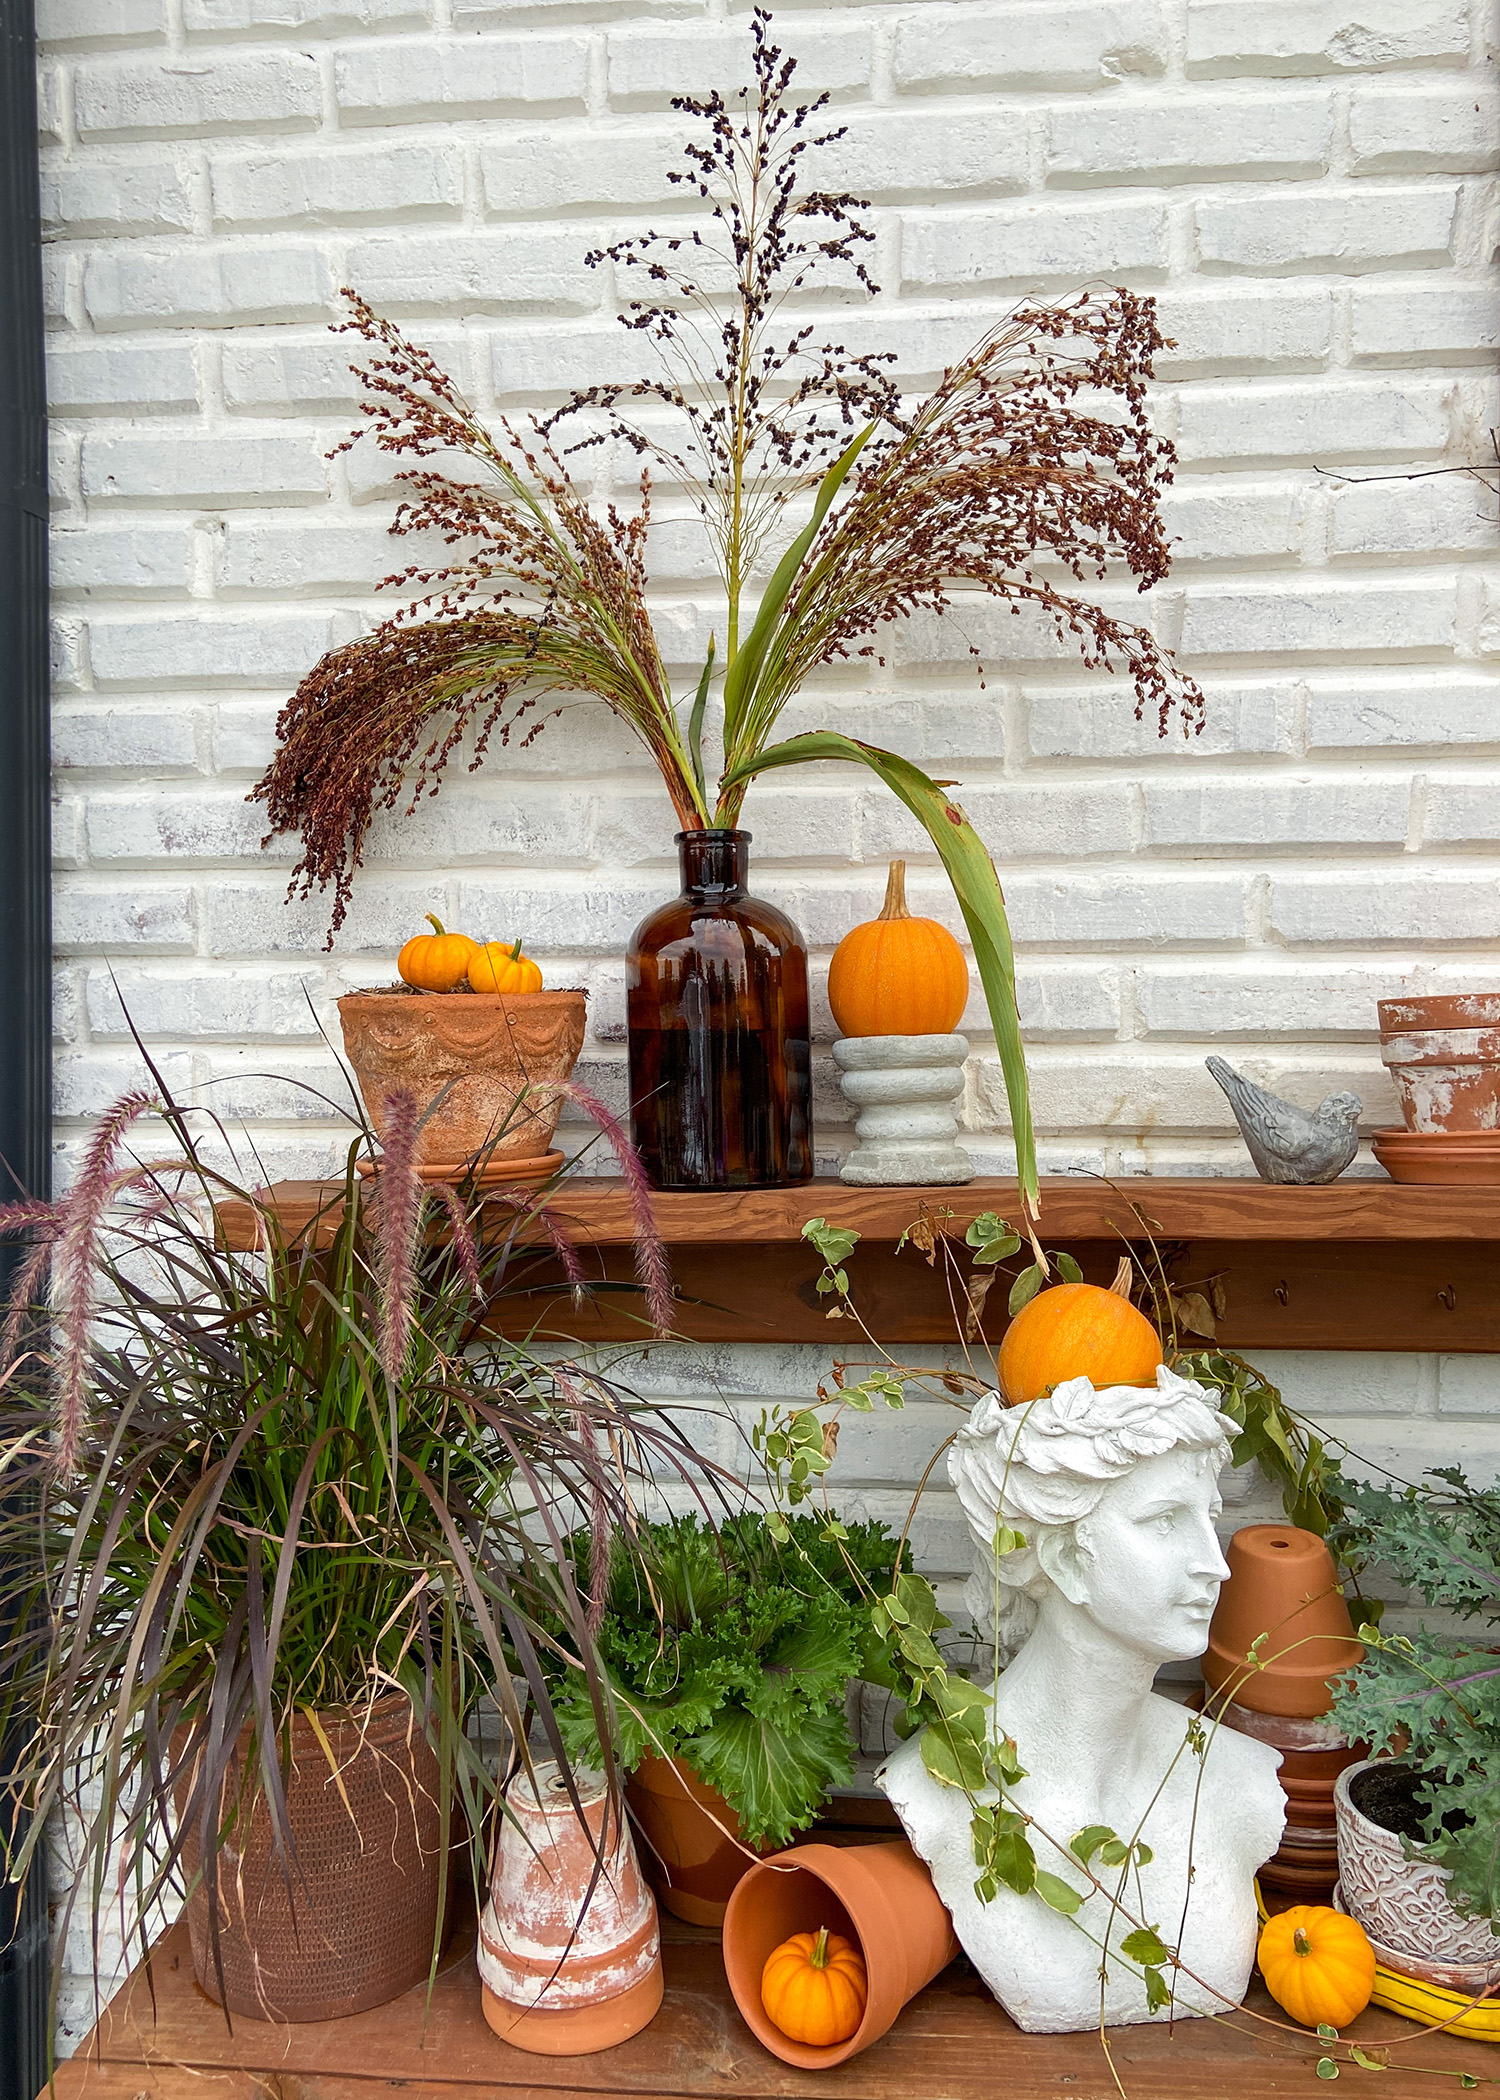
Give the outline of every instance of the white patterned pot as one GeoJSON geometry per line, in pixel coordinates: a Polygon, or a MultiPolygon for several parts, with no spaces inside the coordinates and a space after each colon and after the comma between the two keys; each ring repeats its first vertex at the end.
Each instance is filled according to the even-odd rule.
{"type": "Polygon", "coordinates": [[[1448,1870],[1422,1858],[1406,1858],[1401,1837],[1368,1819],[1352,1802],[1349,1785],[1375,1761],[1368,1760],[1351,1766],[1339,1775],[1334,1791],[1342,1905],[1364,1928],[1371,1940],[1401,1955],[1452,1966],[1493,1962],[1500,1944],[1487,1919],[1463,1917],[1447,1897],[1448,1870]]]}

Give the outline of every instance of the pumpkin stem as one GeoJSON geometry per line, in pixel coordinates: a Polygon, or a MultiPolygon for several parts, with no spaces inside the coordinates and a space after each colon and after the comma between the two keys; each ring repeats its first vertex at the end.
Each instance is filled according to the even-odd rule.
{"type": "Polygon", "coordinates": [[[520,959],[523,944],[521,939],[517,939],[510,951],[510,957],[513,962],[520,959]]]}
{"type": "Polygon", "coordinates": [[[1294,1950],[1300,1956],[1307,1956],[1311,1954],[1311,1946],[1305,1928],[1299,1926],[1294,1930],[1293,1939],[1294,1950]]]}
{"type": "Polygon", "coordinates": [[[435,914],[429,913],[425,915],[428,923],[434,928],[436,935],[445,936],[445,929],[442,923],[435,914]]]}
{"type": "Polygon", "coordinates": [[[887,889],[883,907],[878,916],[880,921],[887,922],[910,917],[905,894],[905,860],[896,860],[889,864],[887,889]]]}
{"type": "Polygon", "coordinates": [[[1112,1293],[1129,1302],[1134,1278],[1133,1263],[1128,1256],[1120,1256],[1115,1275],[1108,1289],[1112,1293]]]}
{"type": "Polygon", "coordinates": [[[820,1969],[827,1966],[828,1958],[828,1927],[819,1927],[809,1959],[812,1966],[820,1969]]]}

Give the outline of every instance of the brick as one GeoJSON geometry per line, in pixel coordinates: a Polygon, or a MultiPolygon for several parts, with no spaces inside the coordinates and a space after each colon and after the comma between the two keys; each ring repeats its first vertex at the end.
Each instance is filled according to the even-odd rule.
{"type": "MultiPolygon", "coordinates": [[[[714,85],[728,95],[750,79],[750,44],[740,25],[697,24],[642,27],[634,24],[609,30],[607,41],[608,94],[615,106],[666,106],[674,96],[699,93],[714,85]]],[[[796,87],[799,100],[824,91],[841,95],[867,86],[871,60],[871,33],[868,24],[856,20],[825,26],[799,26],[794,50],[798,63],[796,87]]]]}
{"type": "Polygon", "coordinates": [[[486,209],[492,215],[544,215],[567,208],[594,207],[611,210],[672,200],[677,193],[666,178],[668,170],[681,164],[681,139],[677,132],[619,123],[607,126],[591,120],[576,121],[543,130],[511,131],[480,146],[479,159],[486,209]]]}
{"type": "Polygon", "coordinates": [[[90,1036],[105,1040],[127,1033],[127,1017],[146,1038],[279,1042],[315,1036],[317,1023],[310,999],[318,999],[324,988],[324,970],[316,965],[290,969],[261,968],[213,973],[147,964],[119,966],[113,973],[93,969],[87,975],[85,995],[90,1036]]]}
{"type": "Polygon", "coordinates": [[[369,591],[378,580],[413,557],[411,537],[394,542],[382,523],[347,524],[321,520],[317,525],[293,527],[281,522],[272,524],[234,520],[226,529],[218,563],[218,589],[227,595],[274,594],[303,597],[330,590],[369,591]]]}
{"type": "Polygon", "coordinates": [[[348,266],[351,283],[381,311],[423,311],[455,308],[493,312],[582,312],[599,305],[604,286],[582,261],[585,244],[566,224],[560,228],[527,228],[486,235],[436,233],[416,241],[399,237],[366,240],[351,251],[348,266]]]}
{"type": "Polygon", "coordinates": [[[997,120],[995,112],[982,108],[971,114],[952,109],[937,123],[926,109],[905,111],[882,108],[840,115],[845,137],[819,154],[814,164],[819,185],[877,199],[970,190],[1017,191],[1028,187],[1027,131],[1023,123],[997,120]]]}
{"type": "Polygon", "coordinates": [[[352,411],[361,392],[350,368],[351,350],[346,342],[323,339],[307,343],[277,341],[239,340],[231,336],[224,341],[220,370],[225,403],[232,411],[352,411]]]}
{"type": "Polygon", "coordinates": [[[216,683],[292,689],[337,639],[333,620],[309,610],[247,620],[213,619],[201,612],[154,619],[95,618],[90,624],[90,654],[98,684],[150,688],[210,685],[216,683]]]}
{"type": "Polygon", "coordinates": [[[184,25],[190,35],[208,37],[258,37],[279,32],[386,31],[404,26],[427,27],[432,15],[422,0],[184,0],[184,25]]]}
{"type": "Polygon", "coordinates": [[[1236,287],[1225,285],[1206,289],[1165,288],[1156,295],[1160,329],[1174,346],[1158,354],[1155,367],[1160,377],[1193,377],[1242,372],[1259,376],[1276,369],[1317,369],[1329,360],[1332,344],[1332,299],[1328,291],[1283,287],[1236,287]]]}
{"type": "Polygon", "coordinates": [[[1272,933],[1287,944],[1394,945],[1419,948],[1424,944],[1493,942],[1500,934],[1500,888],[1492,878],[1431,869],[1400,875],[1388,870],[1375,883],[1366,875],[1285,874],[1271,878],[1269,909],[1272,933]]]}
{"type": "Polygon", "coordinates": [[[65,111],[69,98],[69,83],[58,65],[43,60],[37,71],[38,126],[39,143],[44,146],[54,146],[62,143],[66,122],[65,111]]]}
{"type": "MultiPolygon", "coordinates": [[[[951,791],[998,863],[1005,866],[1026,859],[1064,860],[1130,854],[1134,845],[1134,797],[1119,787],[1076,781],[1020,786],[961,781],[951,791]]],[[[933,857],[930,837],[904,805],[884,790],[865,790],[861,842],[862,859],[883,862],[899,855],[933,857]]]]}
{"type": "Polygon", "coordinates": [[[198,385],[193,352],[189,346],[152,344],[149,348],[131,343],[83,340],[67,341],[54,336],[46,343],[48,399],[53,411],[74,416],[88,413],[137,415],[195,409],[198,404],[198,385]]]}
{"type": "Polygon", "coordinates": [[[170,61],[107,60],[78,64],[73,85],[78,129],[83,136],[203,135],[250,131],[283,132],[314,129],[322,112],[322,89],[316,62],[300,53],[283,52],[242,59],[174,58],[170,61]]]}
{"type": "MultiPolygon", "coordinates": [[[[288,953],[308,962],[317,958],[327,942],[332,911],[332,892],[289,900],[283,870],[258,879],[251,870],[229,871],[202,878],[200,891],[205,953],[222,961],[243,958],[261,963],[288,953]]],[[[448,903],[445,883],[429,875],[367,875],[358,882],[346,921],[337,938],[338,958],[372,955],[384,966],[375,981],[393,981],[389,969],[400,946],[426,911],[434,910],[447,923],[456,923],[458,915],[448,903]]]]}
{"type": "Polygon", "coordinates": [[[1191,969],[1146,966],[1135,973],[1135,997],[1145,1036],[1182,1039],[1223,1038],[1248,1041],[1370,1039],[1376,1025],[1376,1003],[1391,991],[1390,970],[1323,968],[1311,973],[1294,964],[1271,968],[1258,958],[1233,966],[1195,963],[1191,969]]]}
{"type": "Polygon", "coordinates": [[[1411,793],[1406,782],[1331,778],[1248,780],[1242,777],[1180,784],[1149,783],[1144,787],[1145,842],[1149,847],[1185,848],[1197,853],[1218,848],[1252,852],[1256,856],[1285,852],[1378,847],[1405,849],[1411,793]]]}
{"type": "MultiPolygon", "coordinates": [[[[242,794],[200,786],[174,791],[150,784],[144,790],[91,795],[87,807],[87,834],[90,862],[97,864],[113,862],[145,867],[164,861],[209,862],[249,858],[259,855],[267,824],[264,809],[248,803],[242,794]]],[[[268,853],[272,860],[292,858],[291,842],[279,841],[268,853]]]]}
{"type": "MultiPolygon", "coordinates": [[[[53,1111],[58,1117],[92,1117],[104,1114],[122,1094],[140,1087],[143,1077],[138,1054],[110,1054],[92,1050],[79,1054],[64,1054],[53,1059],[53,1111]]],[[[185,1054],[166,1052],[155,1059],[163,1084],[176,1099],[189,1097],[193,1079],[192,1062],[185,1054]]]]}
{"type": "Polygon", "coordinates": [[[1372,86],[1357,88],[1350,102],[1351,163],[1356,173],[1417,172],[1470,172],[1493,169],[1500,164],[1500,100],[1492,91],[1476,94],[1472,82],[1460,79],[1398,89],[1372,86]]]}
{"type": "Polygon", "coordinates": [[[191,583],[192,553],[188,530],[155,522],[150,525],[114,527],[94,525],[85,530],[54,531],[50,543],[50,584],[55,594],[92,597],[185,594],[191,583]]]}
{"type": "Polygon", "coordinates": [[[1387,481],[1352,482],[1333,489],[1329,546],[1332,556],[1367,557],[1422,553],[1489,553],[1495,550],[1497,534],[1491,485],[1465,476],[1453,475],[1401,484],[1398,502],[1392,500],[1392,484],[1387,481]]]}
{"type": "MultiPolygon", "coordinates": [[[[462,924],[511,924],[528,928],[527,946],[540,957],[555,953],[581,957],[619,954],[639,920],[676,890],[676,875],[665,867],[656,875],[634,873],[604,883],[576,875],[538,886],[534,871],[491,877],[470,873],[460,882],[458,919],[462,924]]],[[[662,837],[669,852],[669,816],[662,822],[662,837]]]]}
{"type": "Polygon", "coordinates": [[[552,36],[533,33],[529,36],[355,45],[339,54],[335,74],[337,103],[343,122],[389,125],[399,122],[486,114],[496,109],[546,105],[562,108],[581,105],[587,86],[588,45],[584,36],[552,36]]]}
{"type": "Polygon", "coordinates": [[[42,213],[44,229],[72,236],[190,231],[194,222],[192,199],[176,164],[171,160],[114,161],[94,157],[45,169],[42,176],[42,213]]]}
{"type": "Polygon", "coordinates": [[[66,769],[115,770],[143,769],[155,774],[196,770],[198,760],[196,724],[192,713],[182,706],[126,708],[115,705],[76,705],[52,710],[52,748],[54,765],[66,769]]]}
{"type": "Polygon", "coordinates": [[[1458,194],[1451,185],[1435,184],[1363,191],[1323,190],[1260,197],[1201,200],[1195,210],[1199,254],[1209,270],[1238,270],[1270,273],[1311,268],[1352,272],[1438,264],[1449,260],[1458,194]]]}
{"type": "Polygon", "coordinates": [[[892,74],[898,89],[940,89],[970,85],[994,88],[1085,90],[1114,87],[1121,75],[1157,75],[1164,69],[1169,44],[1159,7],[1149,4],[1078,5],[1069,3],[1003,7],[976,14],[970,7],[927,7],[897,22],[892,74]]]}
{"type": "Polygon", "coordinates": [[[1481,847],[1488,847],[1500,842],[1500,781],[1492,776],[1474,780],[1431,778],[1427,782],[1424,800],[1422,834],[1424,842],[1481,847]]]}
{"type": "Polygon", "coordinates": [[[1437,577],[1387,577],[1378,582],[1303,582],[1260,589],[1192,584],[1188,589],[1180,651],[1186,657],[1272,652],[1412,652],[1450,649],[1455,635],[1455,591],[1451,580],[1437,577]]]}
{"type": "Polygon", "coordinates": [[[1376,381],[1344,382],[1330,378],[1308,385],[1270,383],[1253,387],[1195,386],[1182,390],[1177,441],[1180,456],[1189,463],[1244,459],[1296,462],[1388,457],[1406,460],[1443,452],[1450,439],[1449,390],[1439,382],[1396,385],[1376,381]]]}
{"type": "Polygon", "coordinates": [[[1158,759],[1169,765],[1192,759],[1204,761],[1235,753],[1264,756],[1288,754],[1292,749],[1298,697],[1290,682],[1227,686],[1205,680],[1205,717],[1202,731],[1183,737],[1180,727],[1172,726],[1165,738],[1158,734],[1154,713],[1136,720],[1134,690],[1123,684],[1077,692],[1037,690],[1028,701],[1029,747],[1033,756],[1045,758],[1095,759],[1113,764],[1121,759],[1158,759]]]}
{"type": "Polygon", "coordinates": [[[319,320],[331,311],[336,286],[329,258],[313,247],[266,243],[219,249],[147,250],[143,247],[93,253],[84,270],[84,301],[91,320],[101,329],[196,324],[203,327],[231,327],[241,324],[319,320]]]}
{"type": "Polygon", "coordinates": [[[903,284],[924,288],[1006,282],[1020,284],[1040,279],[1075,279],[1110,272],[1143,273],[1167,267],[1167,226],[1165,210],[1155,202],[1073,205],[1029,203],[982,212],[907,212],[902,227],[901,272],[903,284]]]}
{"type": "Polygon", "coordinates": [[[223,505],[241,503],[256,505],[314,500],[326,495],[327,467],[318,449],[303,436],[233,432],[222,434],[165,430],[152,434],[86,435],[83,448],[82,486],[91,500],[223,505]]]}
{"type": "MultiPolygon", "coordinates": [[[[505,328],[494,335],[491,346],[494,389],[501,397],[533,395],[557,396],[597,384],[632,384],[658,369],[648,343],[614,321],[588,320],[562,332],[554,328],[505,328]]],[[[585,242],[580,238],[575,243],[575,252],[582,252],[585,242]]]]}
{"type": "Polygon", "coordinates": [[[1270,1381],[1279,1386],[1290,1405],[1320,1420],[1325,1416],[1410,1415],[1423,1408],[1425,1365],[1418,1354],[1344,1351],[1257,1351],[1256,1364],[1270,1381]]]}
{"type": "MultiPolygon", "coordinates": [[[[1017,983],[1017,1005],[1027,1042],[1060,1042],[1115,1038],[1120,1026],[1121,990],[1118,972],[1106,966],[1049,966],[1028,961],[1022,964],[1017,983]]],[[[961,1026],[984,1034],[991,1026],[975,972],[971,981],[970,1003],[961,1026]]]]}
{"type": "Polygon", "coordinates": [[[428,220],[455,215],[462,205],[462,168],[455,152],[411,144],[388,148],[324,147],[316,152],[243,155],[217,158],[210,169],[215,223],[324,225],[428,220]]]}
{"type": "Polygon", "coordinates": [[[1307,740],[1309,752],[1354,749],[1426,749],[1440,751],[1450,746],[1500,746],[1500,678],[1448,668],[1435,673],[1361,675],[1318,682],[1312,688],[1308,701],[1307,740]]]}
{"type": "MultiPolygon", "coordinates": [[[[439,799],[425,801],[410,815],[405,806],[375,821],[364,853],[369,864],[412,862],[456,868],[481,863],[487,866],[580,867],[590,863],[594,802],[585,792],[531,787],[521,794],[504,792],[498,779],[480,775],[471,780],[460,774],[449,782],[439,799]]],[[[494,931],[493,938],[515,938],[501,926],[494,931]]]]}
{"type": "Polygon", "coordinates": [[[73,878],[53,886],[53,944],[59,951],[96,954],[103,949],[131,947],[163,953],[190,952],[194,945],[192,891],[184,884],[147,883],[89,876],[73,878]]]}
{"type": "Polygon", "coordinates": [[[162,0],[38,0],[36,26],[38,43],[45,49],[66,48],[101,48],[122,44],[149,44],[162,41],[166,33],[166,10],[162,0]]]}
{"type": "Polygon", "coordinates": [[[1375,70],[1406,65],[1466,60],[1469,52],[1468,23],[1462,0],[1303,0],[1189,0],[1187,58],[1189,74],[1216,75],[1239,73],[1283,74],[1375,70]]]}
{"type": "Polygon", "coordinates": [[[1019,947],[1103,948],[1136,945],[1157,947],[1241,944],[1245,937],[1249,879],[1238,875],[1183,875],[1065,873],[1045,876],[1024,871],[1006,879],[1005,889],[1014,935],[1019,947]]]}
{"type": "Polygon", "coordinates": [[[1273,97],[1185,98],[1179,92],[1171,96],[1139,97],[1055,110],[1049,118],[1045,155],[1048,183],[1067,186],[1143,181],[1196,182],[1236,177],[1303,176],[1326,172],[1332,147],[1332,103],[1326,92],[1290,92],[1273,97]]]}
{"type": "Polygon", "coordinates": [[[1476,285],[1440,283],[1430,286],[1357,285],[1352,294],[1352,349],[1356,362],[1387,365],[1415,365],[1437,360],[1491,362],[1500,345],[1500,300],[1492,284],[1476,285]]]}
{"type": "Polygon", "coordinates": [[[1280,483],[1244,486],[1236,476],[1230,486],[1219,486],[1215,476],[1206,487],[1181,479],[1163,495],[1161,506],[1164,527],[1173,545],[1173,566],[1189,562],[1230,563],[1264,561],[1295,557],[1301,543],[1305,519],[1305,498],[1300,491],[1280,483]]]}
{"type": "Polygon", "coordinates": [[[290,1124],[327,1124],[340,1128],[345,1144],[355,1136],[348,1082],[342,1069],[325,1048],[314,1054],[283,1044],[276,1057],[278,1071],[268,1072],[263,1053],[211,1049],[203,1060],[206,1074],[199,1097],[231,1126],[246,1122],[265,1121],[290,1124]],[[345,1104],[345,1117],[340,1117],[338,1107],[345,1104]]]}
{"type": "Polygon", "coordinates": [[[1500,1365],[1489,1357],[1469,1356],[1443,1356],[1438,1359],[1439,1389],[1439,1413],[1444,1416],[1500,1416],[1500,1365]]]}
{"type": "Polygon", "coordinates": [[[51,682],[54,690],[72,692],[84,689],[88,683],[83,655],[84,627],[82,620],[54,615],[49,622],[49,662],[51,682]]]}
{"type": "MultiPolygon", "coordinates": [[[[1150,1130],[1155,1134],[1212,1132],[1231,1124],[1227,1103],[1197,1057],[1174,1062],[1159,1052],[1147,1064],[1132,1061],[1127,1050],[1082,1056],[1061,1054],[1033,1060],[1031,1072],[1032,1107],[1037,1130],[1061,1134],[1080,1127],[1117,1131],[1150,1130]]],[[[999,1060],[983,1059],[974,1068],[977,1126],[1008,1127],[1008,1112],[999,1060]]]]}

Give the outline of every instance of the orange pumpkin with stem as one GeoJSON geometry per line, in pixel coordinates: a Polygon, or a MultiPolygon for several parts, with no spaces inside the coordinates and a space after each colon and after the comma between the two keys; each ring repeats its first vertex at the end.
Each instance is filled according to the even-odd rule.
{"type": "Polygon", "coordinates": [[[1356,1920],[1329,1907],[1296,1905],[1270,1918],[1261,1934],[1257,1959],[1270,1994],[1297,2023],[1313,2030],[1322,2023],[1340,2030],[1368,2006],[1376,1977],[1376,1956],[1367,1935],[1356,1920]]]}
{"type": "Polygon", "coordinates": [[[402,981],[418,990],[444,992],[453,990],[467,975],[470,960],[480,945],[467,935],[448,932],[434,914],[427,914],[428,923],[435,929],[432,934],[415,936],[405,943],[399,953],[397,967],[402,981]]]}
{"type": "Polygon", "coordinates": [[[1086,1375],[1095,1386],[1152,1386],[1165,1355],[1156,1328],[1128,1300],[1130,1265],[1123,1258],[1115,1283],[1108,1290],[1083,1283],[1062,1283],[1038,1293],[1012,1320],[1002,1340],[997,1365],[999,1386],[1008,1405],[1020,1405],[1040,1397],[1065,1380],[1086,1375]]]}
{"type": "Polygon", "coordinates": [[[911,915],[905,898],[905,862],[891,862],[885,903],[878,917],[851,930],[839,944],[829,969],[829,998],[836,1023],[844,1036],[951,1034],[962,1015],[968,996],[968,966],[962,950],[950,932],[936,921],[911,915]]]}
{"type": "Polygon", "coordinates": [[[531,958],[522,958],[520,939],[514,943],[490,942],[479,948],[470,959],[467,973],[471,988],[478,993],[530,993],[542,990],[543,981],[541,969],[531,958]]]}
{"type": "Polygon", "coordinates": [[[761,2001],[767,2016],[790,2040],[814,2047],[831,2047],[852,2037],[864,2016],[868,1992],[866,1965],[852,1941],[823,1927],[816,1932],[797,1932],[770,1953],[762,1972],[761,2001]]]}

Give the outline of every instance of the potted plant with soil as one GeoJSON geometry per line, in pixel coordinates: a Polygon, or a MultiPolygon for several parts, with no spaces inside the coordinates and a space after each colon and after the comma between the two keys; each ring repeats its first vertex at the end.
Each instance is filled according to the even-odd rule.
{"type": "Polygon", "coordinates": [[[0,1212],[0,1229],[30,1236],[0,1347],[0,1621],[15,1630],[0,1713],[0,1739],[28,1744],[7,1781],[27,1813],[7,1874],[26,1876],[55,1811],[70,1822],[72,1880],[59,1893],[64,1921],[82,1904],[98,1929],[128,1903],[142,1954],[169,1901],[185,1893],[197,1981],[231,2013],[295,2020],[348,2015],[428,1977],[442,1947],[455,1880],[482,1877],[485,1831],[501,1781],[469,1732],[482,1694],[501,1709],[510,1762],[528,1763],[519,1678],[556,1739],[540,1658],[562,1639],[608,1726],[572,1562],[549,1544],[582,1498],[601,1538],[629,1516],[629,1470],[685,1469],[692,1454],[664,1416],[483,1331],[512,1261],[512,1234],[489,1235],[451,1187],[427,1195],[415,1173],[416,1104],[393,1100],[383,1172],[371,1191],[353,1169],[316,1229],[290,1241],[264,1198],[230,1180],[155,1074],[159,1091],[128,1096],[103,1119],[67,1196],[0,1212]],[[218,1242],[211,1205],[229,1197],[253,1208],[259,1245],[239,1255],[218,1242]],[[426,1203],[436,1203],[443,1230],[424,1229],[426,1203]],[[151,1159],[129,1150],[150,1128],[151,1159]],[[34,1736],[12,1727],[29,1710],[34,1736]]]}
{"type": "Polygon", "coordinates": [[[874,295],[862,200],[815,185],[816,153],[844,135],[825,126],[826,95],[800,107],[790,100],[794,71],[758,8],[751,21],[753,86],[673,101],[695,128],[674,175],[690,215],[587,256],[626,285],[621,323],[644,340],[639,383],[588,387],[525,430],[494,414],[482,423],[432,357],[351,291],[346,326],[369,344],[364,430],[404,467],[396,533],[432,528],[448,543],[439,566],[412,563],[390,580],[430,594],[368,635],[322,658],[281,715],[276,756],[257,789],[275,832],[301,833],[294,884],[332,887],[338,925],[375,811],[416,806],[470,731],[475,764],[490,741],[537,734],[549,694],[590,694],[612,708],[651,751],[676,815],[683,891],[635,930],[627,959],[632,1108],[637,1145],[657,1186],[739,1186],[800,1182],[812,1173],[806,951],[786,914],[749,896],[745,792],[760,772],[810,760],[870,768],[922,824],[951,881],[974,952],[1002,1060],[1024,1190],[1036,1201],[1034,1148],[1005,907],[991,857],[953,795],[899,754],[830,730],[776,737],[783,712],[818,670],[875,657],[894,624],[983,596],[1028,614],[1091,669],[1124,668],[1159,725],[1197,718],[1202,698],[1149,633],[1063,586],[1124,571],[1144,590],[1168,573],[1169,549],[1158,506],[1174,451],[1152,428],[1145,397],[1160,337],[1152,301],[1118,287],[1054,307],[1024,304],[948,370],[927,400],[904,398],[883,355],[851,354],[806,317],[810,292],[874,295]],[[701,520],[722,586],[722,612],[686,691],[674,695],[645,588],[652,468],[701,520]],[[644,462],[636,515],[593,505],[568,460],[608,442],[644,462]],[[461,481],[443,470],[444,456],[473,470],[461,481]],[[712,709],[721,748],[705,750],[712,709]]]}
{"type": "Polygon", "coordinates": [[[1437,1488],[1361,1489],[1354,1496],[1360,1549],[1388,1566],[1430,1606],[1458,1615],[1463,1630],[1443,1633],[1424,1625],[1410,1637],[1362,1627],[1367,1657],[1339,1688],[1333,1711],[1351,1739],[1363,1738],[1388,1753],[1343,1772],[1336,1788],[1341,1895],[1344,1906],[1364,1926],[1385,1965],[1448,1988],[1482,1990],[1500,1980],[1500,1488],[1473,1489],[1457,1469],[1436,1469],[1437,1488]]]}
{"type": "MultiPolygon", "coordinates": [[[[758,1852],[776,1851],[815,1819],[830,1787],[851,1780],[855,1750],[844,1707],[851,1678],[888,1675],[870,1613],[874,1597],[889,1590],[904,1550],[880,1523],[840,1525],[845,1537],[828,1537],[826,1521],[747,1514],[727,1519],[716,1529],[695,1517],[641,1527],[620,1547],[596,1639],[621,1763],[630,1774],[626,1795],[660,1899],[674,1913],[697,1923],[720,1924],[729,1895],[758,1852]]],[[[564,1742],[582,1763],[599,1760],[596,1711],[581,1676],[574,1672],[553,1690],[564,1742]]],[[[580,1575],[590,1547],[577,1538],[580,1575]]]]}

